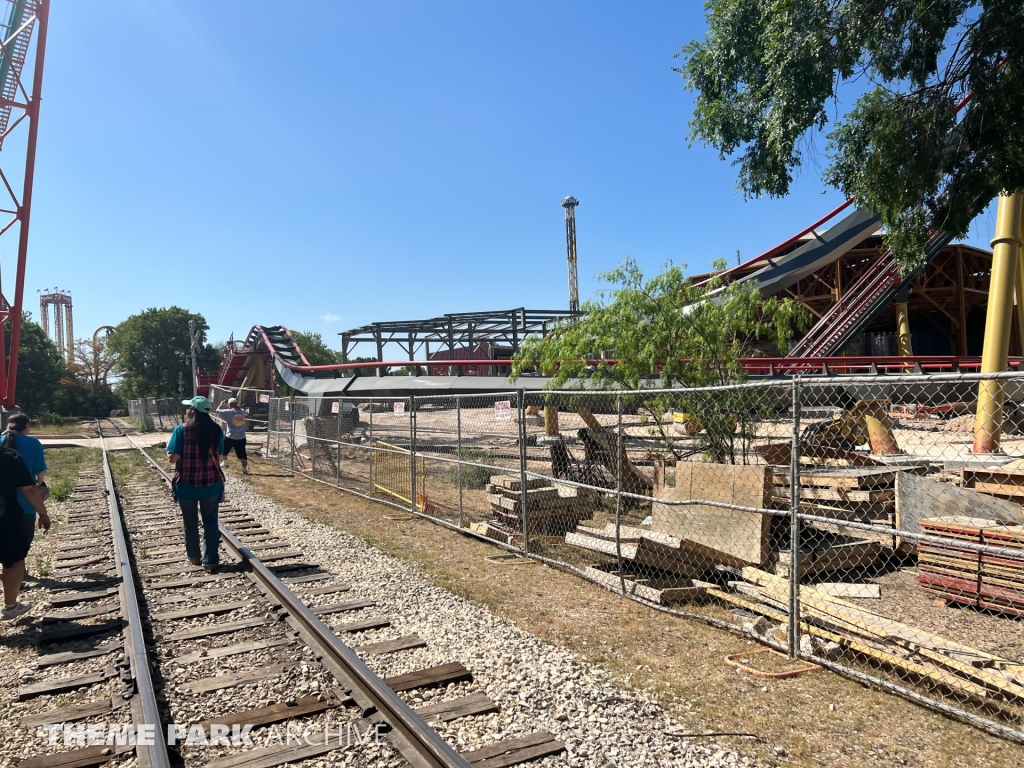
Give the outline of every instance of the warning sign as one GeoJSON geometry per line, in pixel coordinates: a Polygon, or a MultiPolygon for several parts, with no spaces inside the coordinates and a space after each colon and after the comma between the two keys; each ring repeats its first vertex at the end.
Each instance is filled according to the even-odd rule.
{"type": "Polygon", "coordinates": [[[290,401],[286,400],[284,402],[284,410],[289,412],[290,408],[290,401]]]}
{"type": "Polygon", "coordinates": [[[495,419],[499,421],[511,421],[512,417],[511,410],[511,401],[496,401],[494,405],[495,413],[495,419]]]}
{"type": "Polygon", "coordinates": [[[261,393],[259,396],[259,403],[269,403],[270,399],[270,393],[261,393]]]}
{"type": "Polygon", "coordinates": [[[395,416],[405,416],[405,402],[401,401],[398,401],[393,404],[393,412],[395,416]]]}
{"type": "Polygon", "coordinates": [[[340,407],[340,403],[338,402],[333,402],[331,406],[331,410],[332,414],[336,414],[339,413],[340,407]]]}

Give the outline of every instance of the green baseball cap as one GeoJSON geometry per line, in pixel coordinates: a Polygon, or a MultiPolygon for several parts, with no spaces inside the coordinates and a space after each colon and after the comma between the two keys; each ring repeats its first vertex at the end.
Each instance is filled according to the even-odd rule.
{"type": "Polygon", "coordinates": [[[182,404],[193,408],[197,411],[204,413],[209,413],[211,410],[211,403],[206,397],[198,396],[188,400],[182,401],[182,404]]]}

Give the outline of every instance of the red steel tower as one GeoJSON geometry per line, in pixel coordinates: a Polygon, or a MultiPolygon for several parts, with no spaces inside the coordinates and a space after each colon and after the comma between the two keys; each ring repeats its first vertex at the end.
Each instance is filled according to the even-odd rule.
{"type": "Polygon", "coordinates": [[[10,347],[6,351],[4,337],[0,334],[0,405],[8,409],[14,407],[23,309],[24,284],[27,255],[44,59],[50,0],[0,0],[0,150],[10,137],[21,126],[25,135],[24,159],[18,151],[0,152],[0,181],[11,201],[11,206],[0,207],[0,236],[18,224],[18,242],[16,270],[12,300],[9,287],[0,276],[0,327],[10,326],[10,347]],[[27,83],[22,76],[26,63],[33,57],[31,82],[27,83]],[[23,179],[20,199],[15,190],[19,173],[23,179]],[[32,35],[37,30],[34,52],[30,51],[32,35]]]}

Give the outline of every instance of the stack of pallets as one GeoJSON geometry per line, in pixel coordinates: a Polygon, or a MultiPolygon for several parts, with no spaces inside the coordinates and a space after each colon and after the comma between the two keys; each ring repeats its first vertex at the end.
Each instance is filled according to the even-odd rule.
{"type": "MultiPolygon", "coordinates": [[[[896,469],[888,467],[845,467],[841,468],[800,468],[801,505],[808,513],[836,519],[870,523],[890,524],[894,523],[896,469]]],[[[772,502],[788,506],[790,499],[790,477],[788,472],[777,472],[773,475],[772,502]]]]}
{"type": "MultiPolygon", "coordinates": [[[[550,480],[539,478],[526,479],[526,511],[527,527],[530,533],[558,535],[575,530],[580,521],[592,519],[597,500],[597,493],[584,489],[557,486],[550,480]]],[[[522,480],[518,477],[507,475],[494,475],[485,487],[492,517],[502,526],[515,530],[523,530],[522,492],[522,480]]]]}
{"type": "Polygon", "coordinates": [[[924,540],[919,542],[918,582],[925,593],[952,602],[1024,617],[1024,526],[1009,526],[996,521],[973,518],[953,517],[920,520],[921,533],[949,540],[948,546],[924,540]],[[1005,551],[1005,555],[958,548],[957,544],[965,542],[999,548],[1005,551]]]}

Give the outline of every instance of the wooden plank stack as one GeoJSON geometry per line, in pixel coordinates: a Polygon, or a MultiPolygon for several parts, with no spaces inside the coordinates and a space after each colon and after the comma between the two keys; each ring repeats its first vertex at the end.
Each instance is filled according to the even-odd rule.
{"type": "Polygon", "coordinates": [[[626,594],[635,596],[652,603],[663,605],[676,605],[697,601],[705,596],[704,582],[696,582],[690,579],[665,578],[646,573],[638,573],[628,568],[623,568],[622,579],[614,565],[588,567],[584,572],[588,578],[607,587],[616,592],[621,592],[624,584],[626,594]]]}
{"type": "MultiPolygon", "coordinates": [[[[526,496],[528,529],[531,534],[544,534],[561,535],[568,531],[575,530],[580,521],[592,519],[597,499],[597,492],[566,486],[558,487],[552,481],[542,478],[528,478],[526,482],[526,496]]],[[[485,487],[492,517],[500,524],[512,530],[522,530],[522,478],[510,475],[494,475],[485,487]]]]}
{"type": "MultiPolygon", "coordinates": [[[[811,514],[843,520],[863,522],[883,521],[887,524],[893,524],[895,511],[895,484],[897,469],[888,467],[843,467],[839,468],[801,468],[800,476],[801,494],[801,507],[811,514]]],[[[790,477],[788,472],[778,471],[773,474],[772,501],[778,505],[788,506],[790,498],[790,477]]]]}
{"type": "Polygon", "coordinates": [[[920,521],[921,533],[948,539],[948,546],[927,541],[919,542],[918,582],[925,593],[948,601],[1024,617],[1024,526],[1003,524],[998,521],[964,517],[924,519],[920,521]],[[966,542],[1004,549],[1007,555],[968,550],[956,546],[966,542]]]}
{"type": "Polygon", "coordinates": [[[675,470],[675,486],[657,489],[652,512],[653,530],[680,539],[681,546],[693,553],[733,567],[764,564],[768,558],[771,515],[754,512],[768,507],[771,471],[769,467],[702,463],[677,463],[675,470]],[[673,504],[669,502],[714,502],[745,508],[735,509],[705,504],[673,504]]]}
{"type": "MultiPolygon", "coordinates": [[[[819,642],[835,643],[839,651],[867,659],[876,667],[894,672],[899,678],[908,678],[961,700],[968,697],[981,701],[993,710],[1004,710],[1007,703],[1019,706],[1024,704],[1024,665],[1010,659],[986,652],[924,630],[885,617],[808,585],[800,585],[801,633],[809,635],[819,642]]],[[[706,584],[705,591],[708,597],[766,616],[780,623],[788,621],[790,581],[754,568],[743,568],[743,582],[731,582],[737,592],[731,592],[706,584]]]]}
{"type": "MultiPolygon", "coordinates": [[[[696,577],[714,568],[715,562],[709,558],[687,551],[681,538],[631,526],[620,526],[619,547],[623,560],[629,562],[631,569],[649,574],[655,569],[686,577],[696,577]]],[[[609,523],[602,529],[580,527],[574,532],[566,533],[565,543],[617,558],[614,523],[609,523]]]]}
{"type": "MultiPolygon", "coordinates": [[[[965,468],[961,470],[961,487],[973,489],[980,492],[1024,506],[1024,471],[1008,465],[997,470],[991,469],[971,469],[965,468]]],[[[1013,462],[1014,466],[1020,462],[1013,462]]]]}

